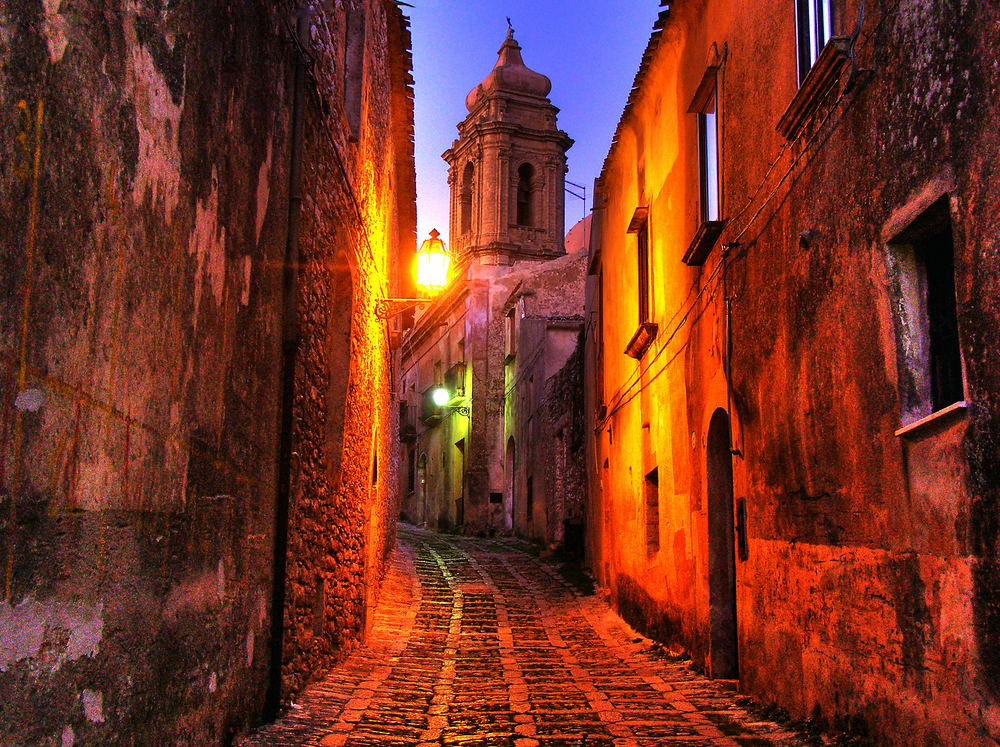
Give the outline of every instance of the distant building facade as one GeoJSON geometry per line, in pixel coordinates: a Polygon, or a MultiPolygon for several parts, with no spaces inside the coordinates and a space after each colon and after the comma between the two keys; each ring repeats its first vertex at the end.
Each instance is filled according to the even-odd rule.
{"type": "MultiPolygon", "coordinates": [[[[525,490],[536,485],[522,475],[516,478],[505,464],[508,443],[527,416],[516,403],[529,404],[524,388],[531,382],[543,389],[547,378],[560,370],[572,351],[582,316],[585,254],[566,255],[564,244],[564,182],[567,150],[573,141],[556,126],[557,109],[549,101],[550,80],[525,66],[512,32],[508,32],[494,69],[466,98],[469,115],[459,126],[459,138],[445,154],[451,189],[450,244],[454,265],[452,283],[420,316],[403,341],[400,395],[401,438],[404,444],[400,486],[404,518],[438,528],[461,527],[463,531],[481,534],[512,531],[525,510],[525,490]],[[518,360],[509,348],[522,335],[535,358],[518,360]],[[434,405],[432,392],[441,386],[449,391],[449,405],[434,405]]],[[[526,517],[522,523],[532,537],[540,525],[526,517]]],[[[537,395],[530,406],[542,404],[537,395]]]]}
{"type": "Polygon", "coordinates": [[[997,68],[985,63],[998,44],[995,6],[810,0],[794,3],[760,0],[741,13],[721,0],[698,0],[661,11],[597,186],[587,301],[587,554],[594,572],[626,619],[650,634],[685,644],[698,666],[798,715],[866,730],[880,741],[898,744],[994,744],[1000,737],[1000,323],[996,159],[998,149],[997,68]]]}

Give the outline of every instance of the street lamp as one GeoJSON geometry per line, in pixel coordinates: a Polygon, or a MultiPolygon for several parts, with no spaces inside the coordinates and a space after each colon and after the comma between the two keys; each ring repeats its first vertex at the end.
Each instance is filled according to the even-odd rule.
{"type": "Polygon", "coordinates": [[[447,285],[450,262],[450,256],[446,249],[443,241],[439,239],[440,234],[436,229],[432,229],[429,234],[429,238],[423,242],[417,254],[417,285],[427,292],[436,293],[447,285]]]}
{"type": "Polygon", "coordinates": [[[377,303],[376,315],[380,319],[388,319],[398,314],[429,302],[432,296],[437,294],[447,285],[450,256],[437,230],[433,228],[429,234],[429,238],[423,241],[416,255],[417,285],[426,296],[421,298],[403,299],[392,298],[380,299],[377,303]]]}
{"type": "Polygon", "coordinates": [[[440,409],[446,409],[464,416],[469,417],[470,413],[469,406],[460,399],[456,404],[452,404],[452,400],[455,399],[450,391],[443,386],[439,386],[431,392],[431,400],[436,407],[440,409]]]}

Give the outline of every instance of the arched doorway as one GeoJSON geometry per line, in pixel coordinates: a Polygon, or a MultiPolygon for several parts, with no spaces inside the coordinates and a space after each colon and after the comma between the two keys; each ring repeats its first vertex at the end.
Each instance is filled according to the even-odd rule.
{"type": "Polygon", "coordinates": [[[514,507],[515,479],[515,443],[512,435],[507,442],[505,456],[504,481],[504,522],[506,530],[510,530],[514,527],[512,519],[514,507]]]}
{"type": "Polygon", "coordinates": [[[707,445],[707,478],[708,542],[710,649],[709,673],[712,678],[734,679],[739,677],[738,658],[735,571],[735,544],[733,506],[733,484],[729,418],[725,410],[720,408],[713,413],[708,430],[707,445]]]}
{"type": "Polygon", "coordinates": [[[419,512],[419,521],[424,525],[428,524],[428,515],[426,481],[427,473],[427,453],[421,453],[417,462],[416,495],[416,507],[419,512]]]}

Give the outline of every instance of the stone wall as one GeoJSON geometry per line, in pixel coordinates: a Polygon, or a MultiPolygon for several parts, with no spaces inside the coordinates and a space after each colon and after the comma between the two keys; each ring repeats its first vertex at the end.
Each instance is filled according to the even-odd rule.
{"type": "MultiPolygon", "coordinates": [[[[5,744],[144,743],[212,744],[224,741],[261,718],[268,686],[282,322],[282,278],[287,226],[293,60],[291,6],[257,2],[233,9],[221,3],[57,4],[15,0],[0,10],[0,218],[6,227],[0,242],[0,475],[0,556],[4,560],[0,626],[0,738],[5,744]]],[[[317,8],[317,32],[342,27],[347,7],[368,17],[363,44],[372,74],[355,144],[347,145],[341,104],[333,101],[321,122],[316,101],[308,103],[306,192],[325,177],[324,202],[306,200],[303,258],[323,257],[329,242],[356,239],[359,225],[346,208],[345,178],[352,178],[372,241],[369,256],[356,243],[345,243],[354,274],[352,366],[366,365],[376,374],[351,391],[343,426],[350,444],[337,497],[309,512],[292,507],[285,693],[301,686],[361,632],[360,576],[373,588],[391,534],[390,455],[388,331],[372,320],[372,295],[393,290],[389,258],[412,241],[412,156],[408,128],[406,32],[395,6],[374,1],[317,8]],[[300,588],[309,599],[319,573],[329,579],[324,646],[302,643],[300,588]],[[342,517],[319,554],[313,535],[331,514],[342,517]],[[324,134],[329,128],[342,149],[339,162],[324,134]]],[[[317,435],[317,396],[309,387],[315,341],[344,327],[310,305],[325,285],[316,265],[303,268],[301,371],[297,378],[297,490],[322,482],[310,453],[336,439],[317,435]]],[[[343,42],[318,48],[316,74],[344,77],[343,42]]]]}
{"type": "Polygon", "coordinates": [[[661,16],[597,188],[590,311],[598,316],[588,355],[603,354],[603,391],[590,394],[590,560],[629,621],[659,637],[684,643],[698,665],[717,673],[726,618],[735,626],[736,669],[742,690],[822,723],[851,725],[889,743],[990,744],[1000,736],[1000,702],[997,691],[998,607],[998,324],[995,154],[997,150],[997,69],[985,61],[998,39],[995,7],[905,1],[868,3],[856,34],[858,3],[838,4],[833,27],[845,51],[828,87],[818,87],[797,131],[784,137],[775,129],[797,94],[795,18],[787,4],[762,0],[738,15],[725,3],[707,0],[677,5],[661,16]],[[898,254],[908,225],[936,203],[952,223],[958,325],[966,404],[907,431],[912,385],[906,367],[913,357],[900,321],[912,302],[901,291],[898,254]],[[699,229],[698,95],[714,79],[719,98],[724,231],[699,265],[681,261],[699,229]],[[637,208],[648,209],[654,341],[639,362],[622,353],[637,327],[636,239],[627,231],[637,208]],[[714,427],[728,412],[733,424],[733,504],[727,517],[712,506],[722,464],[714,427]],[[735,554],[735,613],[726,613],[712,588],[713,569],[725,554],[735,554]],[[727,391],[727,346],[731,345],[731,391],[727,391]],[[733,309],[728,339],[725,297],[733,309]]]}
{"type": "Polygon", "coordinates": [[[408,284],[415,234],[412,102],[409,97],[409,34],[392,2],[359,2],[334,12],[332,2],[312,28],[312,43],[318,52],[306,126],[299,310],[301,341],[296,372],[295,431],[289,531],[284,675],[291,692],[318,678],[360,639],[395,534],[398,424],[394,393],[396,371],[391,341],[394,322],[377,319],[376,306],[379,298],[399,296],[398,288],[408,284]],[[361,34],[358,51],[340,40],[361,34]],[[352,87],[365,93],[355,98],[352,87]]]}
{"type": "Polygon", "coordinates": [[[583,331],[577,333],[577,345],[561,369],[546,381],[543,403],[547,435],[546,442],[551,445],[552,455],[548,470],[536,469],[536,474],[545,474],[552,485],[548,493],[551,501],[549,528],[552,538],[569,555],[582,559],[584,548],[586,480],[585,457],[585,416],[583,390],[583,360],[584,352],[583,331]]]}

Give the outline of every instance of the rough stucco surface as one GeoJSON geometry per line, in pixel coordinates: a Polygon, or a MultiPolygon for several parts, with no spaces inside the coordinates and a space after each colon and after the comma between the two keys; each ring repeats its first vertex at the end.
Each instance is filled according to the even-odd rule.
{"type": "MultiPolygon", "coordinates": [[[[286,29],[287,6],[245,3],[236,17],[225,3],[59,4],[12,0],[0,8],[0,222],[0,407],[0,557],[4,563],[0,621],[0,738],[5,744],[121,743],[213,744],[259,720],[267,687],[281,335],[281,272],[287,220],[292,48],[286,29]]],[[[360,266],[355,311],[360,345],[371,345],[375,362],[387,360],[387,335],[370,321],[371,296],[406,223],[408,142],[406,102],[395,96],[390,116],[385,29],[400,22],[379,3],[370,2],[370,54],[379,76],[370,96],[379,131],[362,135],[349,164],[363,179],[376,260],[360,266]],[[367,143],[392,136],[403,140],[393,156],[367,143]],[[399,209],[386,194],[397,185],[399,209]]],[[[349,415],[345,427],[365,464],[345,470],[350,502],[372,519],[365,538],[334,536],[338,550],[320,558],[312,548],[288,567],[291,587],[322,572],[356,585],[359,562],[377,570],[392,535],[384,516],[394,514],[385,486],[392,469],[387,425],[372,439],[372,421],[385,418],[390,373],[383,361],[359,393],[366,415],[349,415]],[[376,485],[369,470],[373,449],[382,459],[376,485]]],[[[293,688],[360,631],[358,591],[330,585],[330,648],[310,660],[289,652],[285,688],[293,688]]],[[[311,162],[333,182],[336,166],[319,140],[320,122],[309,120],[311,162]]],[[[308,404],[299,398],[299,444],[311,440],[308,404]]],[[[293,513],[294,541],[304,535],[305,518],[293,513]]],[[[408,65],[404,45],[394,52],[400,71],[408,65]]],[[[307,319],[308,339],[324,321],[307,319]]],[[[331,500],[319,518],[343,509],[331,500]]],[[[331,200],[342,199],[342,191],[328,186],[331,200]]]]}
{"type": "MultiPolygon", "coordinates": [[[[841,101],[821,103],[794,142],[787,146],[773,128],[796,92],[794,17],[783,4],[762,1],[738,17],[721,2],[680,4],[672,11],[602,174],[594,232],[605,299],[597,332],[587,342],[594,358],[602,341],[604,393],[595,392],[597,371],[589,370],[589,413],[608,405],[607,420],[592,416],[588,468],[592,486],[588,550],[596,574],[629,620],[664,639],[683,642],[702,666],[710,659],[706,437],[712,412],[728,408],[723,365],[726,344],[719,248],[745,229],[727,277],[732,306],[732,402],[735,498],[747,500],[748,558],[735,564],[740,688],[820,721],[852,725],[890,743],[992,744],[1000,735],[1000,633],[999,404],[996,181],[998,68],[993,64],[999,18],[988,4],[869,3],[855,52],[863,72],[841,101]],[[903,414],[890,239],[940,193],[949,193],[954,237],[958,317],[968,413],[903,439],[894,435],[903,414]],[[680,260],[698,225],[698,169],[695,118],[687,109],[715,51],[726,55],[717,79],[722,105],[724,217],[732,218],[702,269],[685,267],[680,260]],[[648,206],[657,339],[640,365],[621,353],[636,327],[634,244],[625,229],[636,206],[648,206]],[[660,538],[658,553],[646,555],[641,480],[653,465],[659,470],[660,538]],[[750,221],[772,190],[775,194],[756,220],[750,221]]],[[[841,32],[850,33],[858,14],[850,2],[838,17],[841,32]]],[[[597,311],[597,277],[590,285],[590,309],[597,311]]],[[[833,98],[846,88],[849,69],[843,72],[833,98]]]]}
{"type": "Polygon", "coordinates": [[[582,381],[574,374],[581,359],[574,355],[582,322],[582,308],[587,256],[579,252],[511,273],[504,281],[510,293],[494,315],[493,332],[498,343],[494,352],[497,367],[503,375],[503,439],[498,457],[502,463],[512,443],[515,451],[512,478],[504,475],[514,533],[552,547],[565,545],[568,521],[574,524],[571,536],[583,521],[578,509],[582,504],[582,476],[573,447],[573,429],[581,425],[582,381]],[[517,354],[505,363],[503,352],[504,326],[508,312],[513,311],[517,354]],[[531,482],[531,506],[528,502],[528,478],[531,482]]]}

